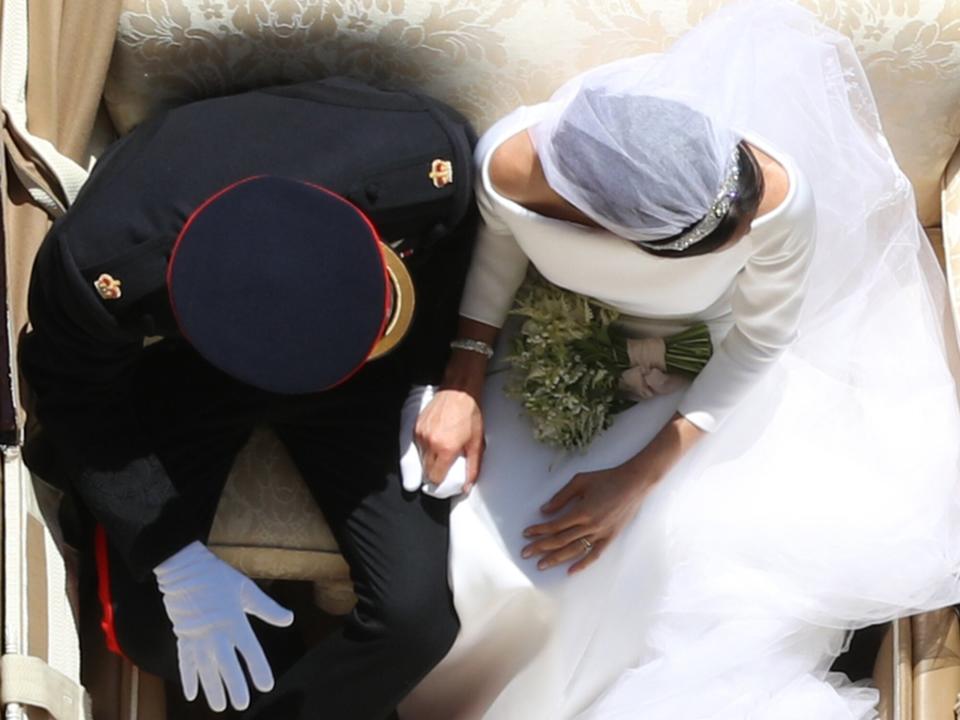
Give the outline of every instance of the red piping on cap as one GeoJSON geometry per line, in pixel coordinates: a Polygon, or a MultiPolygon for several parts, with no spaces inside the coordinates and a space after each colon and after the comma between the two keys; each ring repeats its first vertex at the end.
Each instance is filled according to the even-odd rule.
{"type": "MultiPolygon", "coordinates": [[[[378,255],[384,280],[384,311],[379,330],[361,362],[336,382],[319,391],[332,389],[344,383],[356,374],[364,365],[383,335],[388,323],[391,299],[391,286],[380,235],[373,223],[359,207],[342,196],[322,186],[304,181],[299,181],[303,184],[321,191],[352,208],[362,219],[371,232],[378,255]]],[[[186,233],[196,217],[212,203],[230,191],[241,185],[251,181],[267,177],[266,175],[257,175],[242,179],[223,188],[203,202],[191,213],[177,237],[172,250],[166,273],[166,281],[169,301],[175,322],[186,340],[190,341],[181,323],[171,289],[172,273],[177,252],[186,233]]]]}

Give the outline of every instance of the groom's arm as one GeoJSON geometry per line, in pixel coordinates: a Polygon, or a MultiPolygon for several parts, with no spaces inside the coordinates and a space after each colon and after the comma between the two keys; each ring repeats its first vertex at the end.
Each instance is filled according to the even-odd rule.
{"type": "Polygon", "coordinates": [[[410,331],[398,351],[405,359],[405,370],[413,385],[439,385],[444,376],[444,370],[451,353],[449,343],[457,336],[458,309],[473,248],[476,230],[476,212],[470,212],[464,220],[445,237],[432,246],[427,257],[422,258],[410,267],[415,287],[415,315],[410,331]]]}
{"type": "Polygon", "coordinates": [[[137,577],[148,577],[153,566],[197,538],[196,525],[190,521],[192,504],[173,484],[142,429],[133,398],[134,374],[143,349],[143,335],[122,328],[94,287],[75,266],[60,225],[52,231],[39,251],[31,279],[29,310],[32,327],[20,344],[20,366],[31,391],[32,411],[41,423],[41,432],[27,445],[24,455],[33,469],[50,481],[75,492],[105,530],[117,550],[137,577]]]}

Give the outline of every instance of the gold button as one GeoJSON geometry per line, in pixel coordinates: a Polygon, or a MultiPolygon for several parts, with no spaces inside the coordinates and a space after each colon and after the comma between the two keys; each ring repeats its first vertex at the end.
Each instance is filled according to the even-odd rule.
{"type": "Polygon", "coordinates": [[[440,159],[434,159],[431,164],[431,168],[429,176],[435,187],[442,188],[453,183],[453,165],[451,161],[440,159]]]}
{"type": "Polygon", "coordinates": [[[122,297],[122,293],[121,286],[122,282],[103,272],[97,279],[94,284],[95,288],[100,296],[105,300],[116,300],[122,297]]]}

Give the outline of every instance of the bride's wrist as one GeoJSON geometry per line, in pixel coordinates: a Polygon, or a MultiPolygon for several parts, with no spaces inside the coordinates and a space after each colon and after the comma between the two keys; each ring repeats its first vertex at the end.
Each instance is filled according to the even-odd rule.
{"type": "Polygon", "coordinates": [[[493,354],[492,348],[498,334],[498,328],[466,317],[461,317],[458,324],[457,332],[451,344],[451,350],[440,388],[467,392],[479,404],[483,389],[490,356],[493,354]]]}
{"type": "Polygon", "coordinates": [[[630,482],[631,490],[642,496],[646,493],[650,486],[656,484],[665,476],[667,468],[662,466],[656,459],[645,456],[642,451],[625,463],[630,482]]]}
{"type": "Polygon", "coordinates": [[[638,492],[645,493],[649,487],[659,482],[670,470],[682,454],[682,451],[671,443],[665,442],[659,436],[650,443],[625,463],[629,475],[632,480],[632,484],[638,492]]]}
{"type": "Polygon", "coordinates": [[[629,472],[640,488],[645,488],[660,481],[689,449],[706,433],[677,412],[650,443],[626,463],[629,472]]]}
{"type": "Polygon", "coordinates": [[[477,353],[461,350],[453,350],[439,389],[464,391],[479,401],[484,386],[487,363],[487,358],[477,353]]]}

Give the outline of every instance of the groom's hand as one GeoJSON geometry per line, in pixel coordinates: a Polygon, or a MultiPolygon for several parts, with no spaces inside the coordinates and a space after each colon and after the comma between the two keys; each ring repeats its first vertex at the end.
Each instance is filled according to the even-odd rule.
{"type": "Polygon", "coordinates": [[[441,389],[418,417],[414,432],[415,439],[420,450],[424,474],[430,483],[437,484],[442,482],[456,458],[463,454],[467,460],[465,492],[474,484],[479,473],[481,459],[484,447],[483,421],[479,403],[474,395],[464,390],[452,389],[441,389]]]}
{"type": "Polygon", "coordinates": [[[250,701],[249,687],[238,657],[242,658],[255,688],[265,693],[273,688],[274,680],[269,663],[247,617],[252,615],[276,627],[290,626],[294,619],[293,613],[279,605],[255,585],[253,581],[218,558],[200,542],[193,542],[153,569],[177,640],[178,662],[184,696],[189,701],[194,700],[202,687],[210,708],[217,712],[225,711],[228,697],[235,710],[246,710],[250,701]]]}

